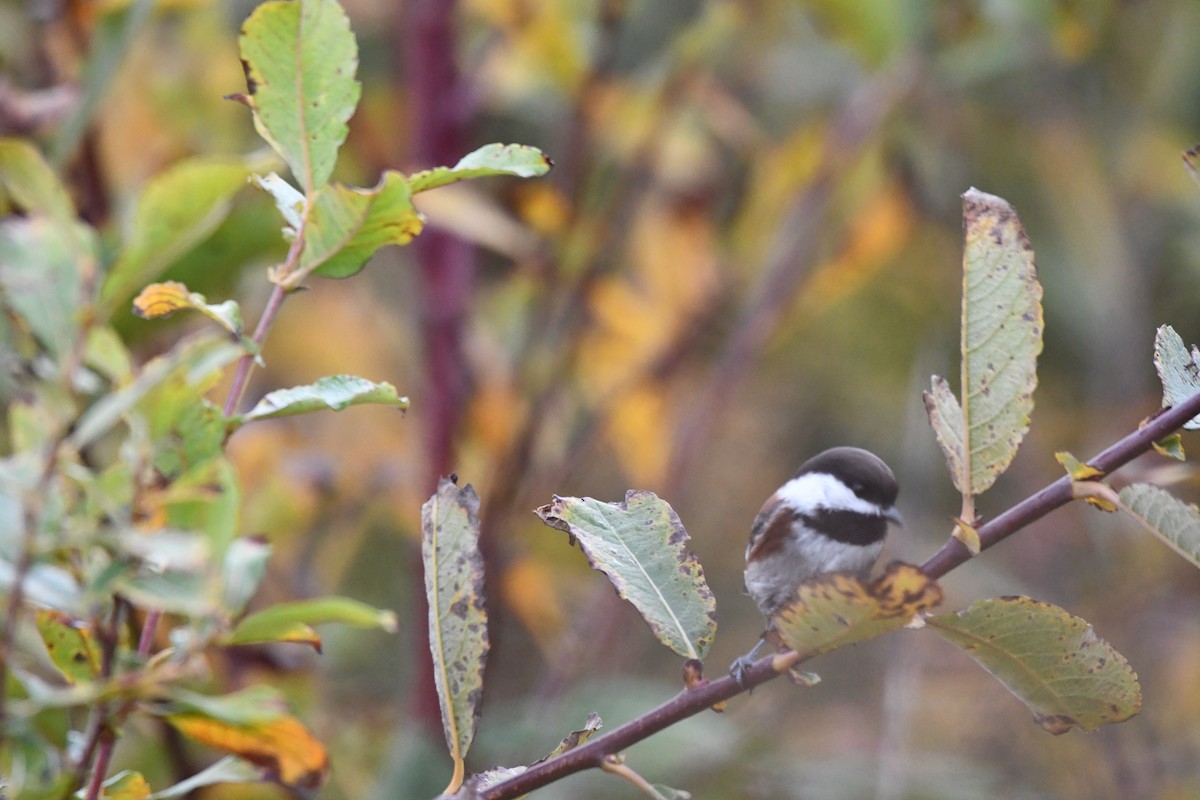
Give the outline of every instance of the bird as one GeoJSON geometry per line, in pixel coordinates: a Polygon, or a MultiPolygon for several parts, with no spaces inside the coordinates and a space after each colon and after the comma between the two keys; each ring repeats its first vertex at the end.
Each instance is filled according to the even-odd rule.
{"type": "Polygon", "coordinates": [[[800,583],[816,576],[839,571],[867,578],[879,555],[890,523],[902,526],[904,521],[895,506],[900,487],[891,469],[876,455],[862,448],[841,446],[825,450],[803,463],[796,473],[767,499],[751,525],[744,575],[746,591],[767,619],[767,629],[751,651],[733,662],[730,672],[743,687],[745,672],[774,629],[773,616],[794,597],[800,583]]]}

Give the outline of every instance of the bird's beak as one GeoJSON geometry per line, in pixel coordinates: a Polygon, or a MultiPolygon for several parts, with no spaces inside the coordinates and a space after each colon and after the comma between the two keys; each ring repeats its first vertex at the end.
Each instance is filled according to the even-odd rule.
{"type": "Polygon", "coordinates": [[[885,518],[899,527],[904,527],[904,521],[899,511],[894,507],[889,507],[882,513],[885,518]]]}

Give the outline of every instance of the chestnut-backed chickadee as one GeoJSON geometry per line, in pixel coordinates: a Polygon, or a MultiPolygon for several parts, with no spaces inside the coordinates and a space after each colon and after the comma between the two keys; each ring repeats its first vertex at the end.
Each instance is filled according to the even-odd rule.
{"type": "Polygon", "coordinates": [[[824,451],[803,464],[795,475],[768,499],[754,520],[746,553],[745,584],[748,593],[768,620],[767,631],[750,652],[734,662],[730,670],[739,683],[772,629],[772,616],[795,595],[799,583],[820,574],[844,570],[865,578],[871,570],[881,550],[889,522],[903,524],[895,505],[899,486],[890,468],[874,454],[855,447],[838,447],[824,451]]]}

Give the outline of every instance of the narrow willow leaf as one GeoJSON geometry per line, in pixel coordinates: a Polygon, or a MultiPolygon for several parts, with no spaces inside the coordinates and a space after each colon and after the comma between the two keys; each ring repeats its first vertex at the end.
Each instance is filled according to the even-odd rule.
{"type": "Polygon", "coordinates": [[[1200,510],[1196,506],[1183,502],[1164,489],[1150,484],[1132,484],[1122,489],[1118,495],[1124,510],[1178,554],[1196,566],[1200,566],[1200,510]]]}
{"type": "Polygon", "coordinates": [[[231,753],[264,769],[268,777],[291,789],[310,790],[318,788],[324,783],[329,771],[329,760],[325,748],[302,723],[293,716],[285,715],[268,721],[242,724],[229,723],[197,713],[185,712],[164,717],[168,722],[189,739],[231,753]]]}
{"type": "Polygon", "coordinates": [[[4,196],[0,197],[0,210],[5,206],[16,206],[28,216],[43,215],[50,217],[58,224],[64,224],[74,219],[75,213],[69,194],[40,152],[28,141],[12,138],[0,138],[0,185],[4,196]]]}
{"type": "Polygon", "coordinates": [[[337,153],[348,132],[347,123],[358,104],[361,88],[355,77],[358,65],[357,44],[345,13],[335,0],[272,0],[258,6],[243,25],[239,45],[246,68],[249,97],[240,97],[252,107],[256,129],[286,161],[308,196],[327,183],[336,161],[337,153]]]}
{"type": "Polygon", "coordinates": [[[385,382],[378,383],[350,375],[336,375],[322,378],[311,384],[273,391],[267,394],[246,414],[231,420],[231,424],[237,425],[256,420],[296,415],[321,410],[339,411],[351,406],[364,404],[387,405],[403,411],[408,407],[408,399],[397,394],[395,387],[385,382]]]}
{"type": "Polygon", "coordinates": [[[152,794],[150,800],[164,800],[188,795],[200,788],[221,783],[244,783],[262,781],[262,770],[245,760],[235,756],[226,756],[195,775],[172,786],[152,794]]]}
{"type": "Polygon", "coordinates": [[[206,157],[180,161],[148,182],[138,200],[124,248],[103,284],[100,298],[110,310],[125,301],[146,284],[155,280],[178,259],[210,235],[229,214],[235,196],[246,184],[253,166],[247,161],[206,157]]]}
{"type": "Polygon", "coordinates": [[[219,304],[209,304],[204,295],[189,291],[188,287],[182,283],[173,281],[147,285],[133,301],[133,308],[136,315],[145,319],[150,319],[168,316],[179,310],[196,310],[216,322],[234,335],[241,335],[243,331],[243,323],[239,306],[235,300],[228,300],[219,304]]]}
{"type": "Polygon", "coordinates": [[[335,183],[324,186],[313,201],[305,230],[305,244],[299,269],[289,273],[272,274],[272,279],[286,288],[295,288],[310,274],[331,278],[346,278],[358,273],[376,251],[385,246],[408,244],[421,230],[424,222],[412,204],[408,183],[399,172],[387,171],[376,186],[370,189],[362,189],[335,183]]]}
{"type": "Polygon", "coordinates": [[[489,647],[484,589],[483,559],[478,547],[479,527],[479,498],[472,486],[458,487],[453,479],[441,478],[437,491],[422,507],[422,553],[429,610],[429,637],[446,741],[455,764],[455,777],[446,793],[456,792],[463,776],[463,761],[473,739],[478,722],[484,668],[489,647]]]}
{"type": "Polygon", "coordinates": [[[519,177],[535,177],[547,174],[554,164],[539,148],[523,145],[493,143],[480,148],[464,157],[453,167],[440,167],[415,173],[408,178],[414,194],[467,179],[499,175],[511,175],[519,177]]]}
{"type": "Polygon", "coordinates": [[[296,632],[302,630],[311,630],[311,626],[326,623],[340,623],[366,628],[378,627],[389,632],[397,631],[397,620],[394,612],[380,609],[350,598],[330,596],[308,600],[277,604],[247,617],[235,627],[227,641],[231,644],[245,644],[270,641],[297,641],[296,632]]]}
{"type": "Polygon", "coordinates": [[[1141,694],[1137,677],[1123,657],[1095,634],[1090,624],[1055,606],[1025,597],[1007,597],[981,600],[961,612],[928,618],[925,626],[961,648],[1030,708],[1038,724],[1052,734],[1061,734],[1077,726],[1086,732],[1131,718],[1141,709],[1141,694]]]}
{"type": "Polygon", "coordinates": [[[267,722],[284,716],[289,711],[280,691],[266,684],[256,684],[236,692],[218,696],[206,695],[172,686],[167,689],[167,695],[174,706],[174,712],[195,712],[219,721],[235,724],[245,724],[267,722]]]}
{"type": "Polygon", "coordinates": [[[593,569],[604,572],[622,597],[634,605],[660,641],[683,657],[702,660],[714,638],[716,629],[715,599],[705,580],[702,565],[685,546],[690,537],[671,506],[649,491],[629,490],[623,503],[608,503],[589,498],[556,497],[554,502],[535,511],[548,526],[568,532],[582,549],[593,569]]]}
{"type": "Polygon", "coordinates": [[[936,378],[932,398],[926,394],[926,405],[957,489],[964,495],[976,496],[990,487],[1011,462],[1029,426],[1036,383],[1036,359],[1042,348],[1043,314],[1041,304],[1042,290],[1036,275],[1032,249],[1014,208],[1001,198],[972,189],[963,195],[965,241],[961,344],[961,383],[963,395],[957,419],[936,378]]]}
{"type": "Polygon", "coordinates": [[[918,614],[939,604],[943,598],[939,585],[914,566],[894,561],[876,580],[865,582],[853,574],[837,572],[820,575],[800,584],[795,597],[776,613],[773,620],[784,643],[794,651],[811,655],[826,652],[904,627],[918,614]]]}
{"type": "MultiPolygon", "coordinates": [[[[1169,325],[1163,325],[1157,330],[1154,349],[1154,364],[1163,387],[1163,395],[1162,404],[1164,408],[1173,407],[1181,404],[1200,391],[1200,352],[1194,345],[1189,353],[1180,335],[1169,325]]],[[[1183,427],[1187,429],[1200,429],[1200,415],[1185,423],[1183,427]]]]}
{"type": "Polygon", "coordinates": [[[131,383],[97,401],[83,415],[67,441],[73,448],[81,449],[109,430],[150,393],[172,380],[181,380],[189,386],[200,386],[211,380],[245,352],[241,346],[228,341],[228,336],[192,336],[181,341],[170,351],[147,362],[131,383]]]}
{"type": "Polygon", "coordinates": [[[80,316],[91,300],[88,289],[96,274],[98,249],[93,231],[80,224],[55,222],[49,217],[9,218],[0,225],[0,302],[18,316],[42,345],[55,357],[63,357],[73,349],[80,332],[80,316]]]}

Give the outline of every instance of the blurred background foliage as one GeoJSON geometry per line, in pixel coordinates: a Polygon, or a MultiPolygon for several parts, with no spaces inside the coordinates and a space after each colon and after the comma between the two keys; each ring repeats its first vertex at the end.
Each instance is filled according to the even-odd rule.
{"type": "MultiPolygon", "coordinates": [[[[493,640],[482,725],[469,764],[476,769],[537,759],[594,709],[612,727],[664,699],[679,686],[679,667],[581,556],[529,512],[556,494],[619,500],[629,487],[655,490],[679,511],[717,596],[721,627],[708,667],[717,673],[755,640],[762,620],[740,590],[744,537],[761,501],[809,454],[836,443],[869,446],[896,468],[907,527],[893,536],[887,555],[920,562],[945,539],[958,504],[919,400],[931,373],[956,376],[961,242],[959,195],[972,185],[1013,202],[1032,240],[1046,293],[1046,342],[1031,432],[1014,466],[978,506],[989,517],[1060,474],[1053,451],[1089,455],[1159,407],[1151,357],[1154,327],[1168,321],[1190,342],[1200,341],[1200,194],[1178,159],[1200,136],[1200,4],[1181,0],[984,0],[958,2],[790,0],[350,0],[346,6],[360,43],[363,98],[335,177],[365,185],[384,167],[430,167],[439,141],[465,152],[491,140],[538,145],[557,162],[548,179],[451,186],[417,198],[431,225],[422,245],[382,252],[355,281],[319,281],[288,303],[269,340],[253,395],[339,371],[394,383],[413,398],[409,416],[368,408],[250,425],[230,442],[244,485],[244,532],[266,534],[276,551],[260,603],[336,591],[400,612],[400,635],[332,629],[321,657],[297,647],[268,648],[215,667],[229,688],[265,680],[284,687],[333,756],[328,798],[433,797],[449,774],[428,673],[419,567],[419,508],[440,472],[454,470],[482,494],[493,640]]],[[[1129,522],[1070,507],[946,577],[949,609],[991,594],[1031,594],[1082,615],[1136,667],[1146,706],[1133,721],[1090,735],[1047,736],[1000,686],[932,636],[906,632],[821,659],[816,689],[773,684],[634,747],[628,758],[643,775],[710,797],[899,798],[1200,796],[1200,576],[1129,522]]],[[[103,92],[87,79],[114,21],[148,5],[130,0],[2,0],[0,8],[0,127],[51,143],[80,102],[96,103],[86,134],[63,162],[85,214],[118,242],[145,181],[186,155],[243,153],[261,147],[244,109],[221,98],[244,87],[235,38],[250,1],[163,0],[152,7],[119,52],[103,92]]],[[[170,272],[215,301],[236,294],[249,314],[266,296],[265,268],[284,252],[270,199],[247,188],[231,218],[170,272]]],[[[128,729],[114,768],[136,767],[157,787],[210,759],[151,726],[128,729]]],[[[541,791],[538,797],[631,797],[634,789],[601,775],[582,775],[541,791]]],[[[123,332],[148,357],[180,334],[178,325],[128,319],[123,332]]],[[[1150,472],[1194,499],[1194,472],[1148,457],[1117,481],[1150,472]]],[[[274,796],[272,787],[230,787],[208,796],[274,796]]]]}

